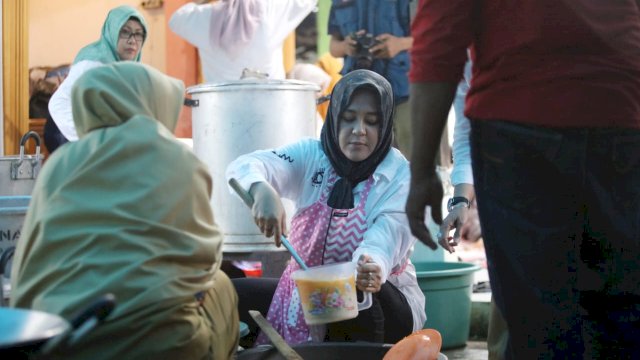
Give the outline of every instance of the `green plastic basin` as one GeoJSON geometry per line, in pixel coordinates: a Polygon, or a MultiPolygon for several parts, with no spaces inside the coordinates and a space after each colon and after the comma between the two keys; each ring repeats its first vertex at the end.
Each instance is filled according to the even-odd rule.
{"type": "Polygon", "coordinates": [[[471,299],[473,280],[473,273],[479,269],[478,265],[462,262],[419,262],[414,264],[416,268],[418,283],[426,299],[425,307],[427,318],[423,328],[432,328],[437,330],[441,333],[443,341],[442,348],[446,349],[464,346],[469,336],[472,303],[471,299]]]}

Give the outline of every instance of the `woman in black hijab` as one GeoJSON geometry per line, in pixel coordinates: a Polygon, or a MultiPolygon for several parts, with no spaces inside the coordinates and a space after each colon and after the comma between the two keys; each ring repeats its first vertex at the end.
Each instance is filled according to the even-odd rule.
{"type": "MultiPolygon", "coordinates": [[[[299,344],[310,340],[395,342],[415,330],[422,328],[425,320],[424,296],[417,283],[414,268],[409,259],[415,239],[410,232],[404,209],[410,179],[408,163],[398,150],[391,147],[392,139],[393,98],[390,84],[382,76],[367,70],[358,70],[345,75],[336,85],[331,96],[331,102],[320,140],[306,139],[277,149],[259,151],[239,157],[227,167],[227,178],[234,178],[251,193],[255,201],[252,211],[257,225],[267,237],[274,236],[276,244],[280,245],[280,236],[287,233],[287,220],[280,196],[294,201],[296,206],[288,239],[308,266],[351,261],[357,264],[357,290],[373,293],[373,307],[360,312],[357,318],[312,329],[305,323],[296,287],[290,273],[300,268],[296,262],[290,262],[280,279],[272,299],[267,318],[289,344],[299,344]]],[[[247,298],[243,296],[245,285],[254,298],[259,280],[236,280],[242,314],[247,298]]]]}

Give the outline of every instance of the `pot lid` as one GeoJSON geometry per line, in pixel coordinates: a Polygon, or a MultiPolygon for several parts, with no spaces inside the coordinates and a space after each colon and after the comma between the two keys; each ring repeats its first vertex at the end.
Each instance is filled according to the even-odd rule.
{"type": "Polygon", "coordinates": [[[285,90],[308,91],[320,91],[321,89],[319,85],[305,81],[289,79],[266,79],[249,78],[245,79],[219,83],[208,83],[191,86],[186,89],[186,94],[193,94],[205,92],[218,92],[231,91],[254,90],[285,90]]]}
{"type": "Polygon", "coordinates": [[[6,349],[24,345],[28,345],[44,341],[61,334],[70,327],[69,323],[62,318],[56,315],[44,312],[31,310],[0,307],[0,349],[6,349]]]}

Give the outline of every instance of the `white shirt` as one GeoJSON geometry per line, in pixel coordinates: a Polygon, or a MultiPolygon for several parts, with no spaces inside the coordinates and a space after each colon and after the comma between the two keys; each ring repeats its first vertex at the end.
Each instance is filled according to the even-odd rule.
{"type": "Polygon", "coordinates": [[[51,116],[62,134],[70,141],[77,141],[78,137],[72,115],[71,94],[72,86],[80,76],[90,69],[104,65],[100,61],[84,60],[72,65],[68,75],[53,94],[48,104],[48,108],[51,116]]]}
{"type": "MultiPolygon", "coordinates": [[[[357,261],[361,254],[368,254],[382,268],[382,282],[389,281],[405,295],[413,314],[414,330],[421,329],[426,319],[424,295],[418,285],[414,266],[410,262],[400,276],[390,275],[392,271],[410,257],[416,240],[411,234],[406,214],[404,210],[409,188],[410,175],[408,162],[397,149],[393,148],[373,173],[374,183],[370,190],[365,207],[367,215],[367,228],[363,240],[353,254],[353,261],[357,261]]],[[[245,189],[249,189],[252,183],[263,181],[269,182],[282,197],[292,200],[295,204],[296,213],[312,205],[318,201],[327,185],[328,172],[332,167],[329,160],[323,151],[319,140],[309,138],[272,150],[261,150],[241,156],[228,165],[226,172],[227,179],[235,178],[245,189]]],[[[359,197],[364,188],[364,180],[354,188],[354,202],[360,202],[359,197]]],[[[230,193],[236,194],[230,187],[230,193]]]]}
{"type": "Polygon", "coordinates": [[[453,166],[451,174],[451,182],[453,186],[463,183],[474,185],[472,170],[469,138],[470,132],[470,123],[467,117],[461,116],[460,117],[456,116],[455,127],[454,127],[452,151],[453,159],[453,166]]]}
{"type": "Polygon", "coordinates": [[[240,79],[244,68],[255,70],[268,74],[270,79],[284,79],[285,75],[282,46],[285,39],[316,6],[318,0],[265,0],[261,21],[248,45],[241,50],[236,57],[232,58],[221,48],[212,47],[210,40],[210,31],[211,13],[215,4],[208,4],[198,5],[194,3],[188,3],[179,8],[170,18],[169,23],[171,30],[198,48],[205,81],[209,83],[226,82],[240,79]]]}
{"type": "Polygon", "coordinates": [[[452,147],[453,167],[450,177],[453,186],[463,183],[474,185],[472,170],[470,150],[470,140],[469,138],[471,129],[469,120],[464,114],[465,98],[469,88],[471,75],[471,64],[470,59],[465,66],[465,74],[464,78],[460,83],[457,89],[456,96],[454,100],[455,122],[452,147]]]}

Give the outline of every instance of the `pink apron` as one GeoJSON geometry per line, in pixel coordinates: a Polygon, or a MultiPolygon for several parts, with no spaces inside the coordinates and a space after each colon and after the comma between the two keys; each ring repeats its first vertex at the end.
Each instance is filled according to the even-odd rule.
{"type": "MultiPolygon", "coordinates": [[[[323,192],[319,200],[293,217],[289,241],[300,255],[308,267],[337,262],[351,261],[353,253],[362,240],[367,229],[365,206],[367,198],[373,182],[373,176],[368,179],[360,196],[359,204],[352,209],[346,210],[333,209],[326,204],[330,191],[338,178],[332,168],[329,175],[328,185],[323,192]]],[[[310,340],[310,328],[305,321],[298,292],[291,275],[300,266],[292,260],[283,273],[277,287],[268,312],[267,319],[286,341],[290,345],[306,342],[310,340]]],[[[262,344],[269,342],[265,335],[261,333],[255,343],[262,344]]]]}

